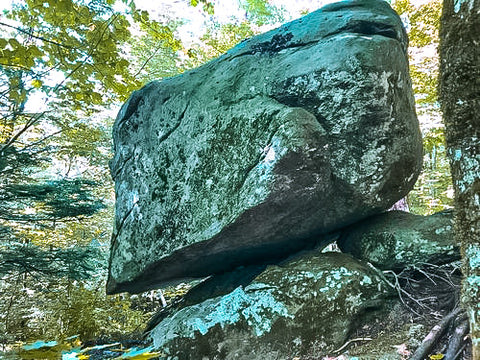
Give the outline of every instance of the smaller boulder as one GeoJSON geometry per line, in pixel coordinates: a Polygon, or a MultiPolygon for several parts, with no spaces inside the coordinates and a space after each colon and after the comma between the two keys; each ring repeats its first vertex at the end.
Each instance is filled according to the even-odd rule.
{"type": "Polygon", "coordinates": [[[298,356],[320,356],[341,346],[356,326],[384,307],[394,292],[383,279],[382,275],[378,270],[354,259],[347,254],[312,251],[297,256],[279,265],[269,266],[245,286],[240,286],[227,294],[210,298],[182,308],[164,317],[150,333],[155,348],[165,353],[167,359],[189,360],[208,359],[290,360],[298,356]]]}
{"type": "Polygon", "coordinates": [[[423,216],[401,211],[391,211],[379,215],[373,216],[351,226],[344,230],[337,242],[342,252],[348,253],[357,258],[371,263],[382,270],[401,270],[407,267],[425,264],[441,264],[450,262],[460,259],[460,250],[454,239],[453,211],[446,211],[427,216],[423,216]]]}

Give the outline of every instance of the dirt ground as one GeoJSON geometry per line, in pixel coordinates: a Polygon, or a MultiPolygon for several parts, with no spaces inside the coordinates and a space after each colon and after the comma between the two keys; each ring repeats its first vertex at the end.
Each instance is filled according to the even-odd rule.
{"type": "MultiPolygon", "coordinates": [[[[355,332],[351,334],[343,348],[329,356],[321,358],[324,360],[341,360],[345,359],[374,360],[407,360],[418,356],[415,352],[434,327],[439,325],[443,320],[459,306],[461,274],[460,269],[460,262],[438,265],[426,264],[420,268],[408,269],[397,275],[392,272],[385,273],[386,278],[397,290],[399,297],[399,301],[393,303],[387,314],[377,317],[365,324],[361,324],[355,332]]],[[[456,331],[460,325],[466,321],[464,313],[460,311],[445,328],[444,334],[436,336],[433,345],[422,359],[433,360],[472,360],[470,339],[462,334],[460,347],[457,352],[454,359],[444,357],[449,345],[455,339],[460,338],[456,331]]]]}

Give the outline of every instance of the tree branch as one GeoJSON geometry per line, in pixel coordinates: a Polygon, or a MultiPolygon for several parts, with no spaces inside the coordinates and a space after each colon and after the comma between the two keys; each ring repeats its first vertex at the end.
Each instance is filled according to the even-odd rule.
{"type": "Polygon", "coordinates": [[[161,45],[155,49],[155,50],[145,61],[139,69],[134,75],[135,79],[136,78],[150,61],[157,53],[161,48],[163,45],[163,44],[161,45]]]}
{"type": "Polygon", "coordinates": [[[453,320],[461,313],[462,309],[459,307],[457,307],[441,321],[436,325],[432,329],[429,333],[424,339],[422,343],[412,356],[411,360],[423,360],[427,355],[433,347],[438,340],[444,333],[453,320]]]}
{"type": "Polygon", "coordinates": [[[57,46],[65,48],[70,50],[74,48],[66,45],[64,45],[59,43],[45,38],[41,36],[36,35],[31,32],[12,25],[7,24],[3,22],[0,22],[0,25],[14,29],[29,36],[43,41],[57,46]]]}
{"type": "Polygon", "coordinates": [[[14,142],[24,133],[37,122],[40,118],[44,116],[44,114],[48,111],[45,111],[28,121],[24,127],[16,134],[4,145],[0,151],[0,157],[4,155],[6,150],[13,145],[14,142]]]}
{"type": "Polygon", "coordinates": [[[65,82],[67,80],[78,70],[80,69],[93,54],[96,49],[102,40],[103,36],[107,30],[109,25],[111,25],[116,19],[119,15],[118,14],[114,16],[106,23],[106,24],[97,42],[94,47],[90,49],[83,60],[63,79],[61,83],[60,83],[55,87],[54,91],[57,91],[65,82]]]}
{"type": "Polygon", "coordinates": [[[465,315],[461,320],[460,324],[456,327],[454,332],[449,342],[447,350],[445,354],[445,359],[449,360],[453,360],[457,359],[464,347],[465,346],[464,341],[465,336],[469,333],[469,324],[468,319],[465,315]]]}

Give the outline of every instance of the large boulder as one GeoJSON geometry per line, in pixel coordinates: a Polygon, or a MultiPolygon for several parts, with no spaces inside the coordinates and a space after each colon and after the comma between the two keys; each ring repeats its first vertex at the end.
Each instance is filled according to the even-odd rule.
{"type": "Polygon", "coordinates": [[[189,360],[207,359],[229,360],[238,359],[261,360],[290,360],[297,357],[312,356],[319,358],[340,347],[359,324],[369,322],[380,312],[384,310],[388,300],[395,292],[383,279],[381,272],[360,262],[345,254],[309,252],[278,266],[270,266],[262,272],[248,285],[239,287],[226,295],[210,298],[183,308],[162,319],[150,333],[155,348],[165,354],[166,359],[189,360]]]}
{"type": "Polygon", "coordinates": [[[245,41],[210,63],[176,77],[150,83],[132,95],[120,111],[114,126],[114,157],[110,165],[116,191],[116,221],[112,240],[108,292],[139,292],[189,278],[197,278],[229,270],[239,266],[283,257],[304,247],[312,239],[389,208],[412,188],[421,167],[422,157],[421,138],[415,113],[406,53],[407,37],[399,17],[384,0],[351,0],[332,4],[277,29],[245,41]]]}
{"type": "Polygon", "coordinates": [[[336,243],[343,252],[349,253],[355,257],[371,263],[383,270],[400,270],[414,266],[420,267],[426,264],[438,265],[461,259],[459,246],[455,241],[453,211],[440,212],[429,216],[423,216],[401,211],[390,211],[364,220],[344,230],[336,243]]]}

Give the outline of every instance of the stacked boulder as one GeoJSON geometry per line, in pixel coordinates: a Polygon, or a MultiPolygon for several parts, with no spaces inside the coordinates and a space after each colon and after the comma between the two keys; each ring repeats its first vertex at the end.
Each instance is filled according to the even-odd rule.
{"type": "Polygon", "coordinates": [[[444,211],[428,216],[423,216],[401,211],[392,211],[368,218],[343,230],[337,243],[341,251],[352,255],[356,258],[370,263],[382,270],[388,270],[401,271],[409,267],[421,267],[426,264],[433,265],[440,265],[460,260],[460,250],[454,239],[454,211],[444,211]]]}
{"type": "Polygon", "coordinates": [[[325,254],[320,251],[341,229],[388,209],[411,190],[421,169],[422,145],[408,70],[407,37],[400,19],[384,0],[347,0],[330,5],[272,31],[246,40],[225,54],[201,67],[178,76],[151,83],[133,94],[120,111],[114,126],[114,157],[110,164],[116,192],[116,220],[112,243],[107,293],[140,292],[187,280],[207,277],[233,279],[241,269],[261,269],[233,286],[222,292],[202,297],[163,316],[150,334],[156,346],[173,359],[288,359],[321,348],[333,348],[346,339],[355,324],[382,307],[392,293],[381,272],[345,254],[325,254]]]}
{"type": "Polygon", "coordinates": [[[116,194],[116,221],[112,243],[108,292],[140,292],[184,279],[204,277],[270,258],[278,260],[306,246],[323,234],[329,233],[387,209],[408,193],[420,172],[422,161],[422,145],[408,70],[406,34],[400,19],[385,1],[377,0],[350,0],[328,5],[317,11],[274,30],[245,41],[222,56],[199,68],[175,77],[151,83],[133,94],[118,114],[114,127],[114,156],[111,165],[116,194]]]}
{"type": "Polygon", "coordinates": [[[366,319],[373,319],[376,313],[382,310],[395,293],[382,278],[381,272],[362,263],[345,254],[310,252],[287,262],[270,266],[245,287],[240,286],[227,294],[207,299],[197,304],[191,304],[172,313],[160,321],[150,334],[155,347],[162,350],[167,357],[192,360],[203,359],[253,359],[257,360],[293,359],[298,356],[313,356],[333,351],[342,345],[360,323],[366,319]]]}

